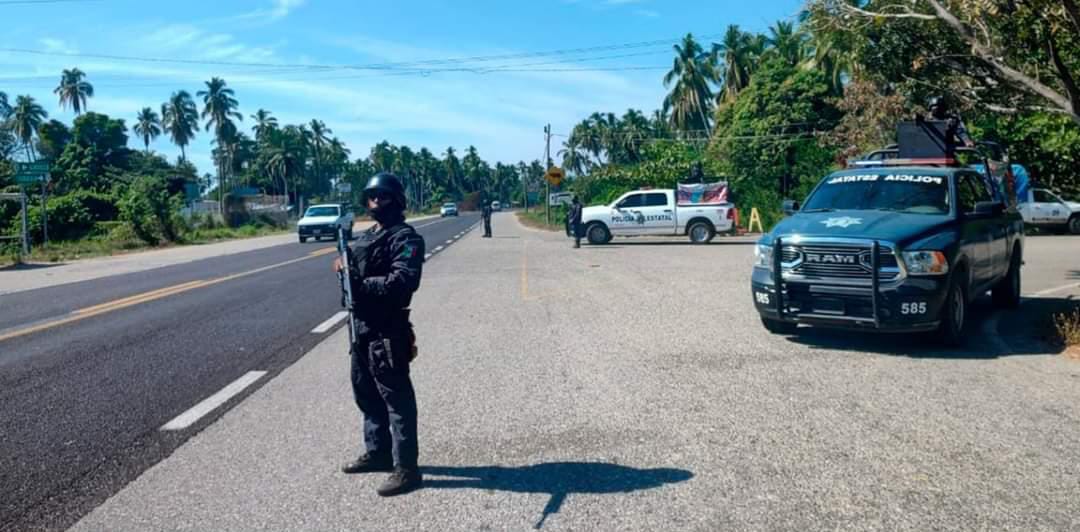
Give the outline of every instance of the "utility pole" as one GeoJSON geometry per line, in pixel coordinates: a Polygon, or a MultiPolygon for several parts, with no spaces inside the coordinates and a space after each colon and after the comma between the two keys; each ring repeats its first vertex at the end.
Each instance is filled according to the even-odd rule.
{"type": "Polygon", "coordinates": [[[28,211],[26,186],[20,186],[21,198],[22,220],[22,247],[24,256],[29,256],[30,251],[29,240],[28,211]]]}
{"type": "MultiPolygon", "coordinates": [[[[551,167],[550,150],[551,128],[550,124],[547,124],[544,129],[545,135],[545,165],[544,169],[546,174],[551,167]]],[[[551,221],[550,216],[550,182],[545,179],[546,183],[545,210],[546,224],[550,225],[551,221]]]]}
{"type": "Polygon", "coordinates": [[[43,239],[43,246],[48,246],[47,218],[47,202],[46,193],[47,195],[46,184],[47,184],[44,179],[42,182],[42,196],[41,200],[42,204],[43,239]]]}

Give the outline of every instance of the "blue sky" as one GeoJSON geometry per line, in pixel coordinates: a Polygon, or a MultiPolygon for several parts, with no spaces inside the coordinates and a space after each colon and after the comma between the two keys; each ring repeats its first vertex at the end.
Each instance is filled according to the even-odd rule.
{"type": "MultiPolygon", "coordinates": [[[[759,32],[778,19],[792,20],[802,3],[798,0],[743,1],[603,0],[438,1],[200,0],[176,3],[124,0],[26,0],[0,3],[6,24],[0,44],[0,92],[33,95],[54,118],[70,123],[74,112],[60,109],[52,92],[63,68],[79,67],[97,89],[88,109],[125,119],[130,127],[138,110],[147,105],[157,110],[173,91],[184,88],[193,94],[212,76],[222,76],[235,91],[245,118],[241,127],[250,132],[251,114],[261,107],[270,110],[283,123],[303,123],[318,117],[351,149],[353,159],[367,155],[372,145],[383,140],[442,153],[448,145],[460,149],[474,144],[486,160],[509,162],[537,159],[543,156],[543,126],[550,122],[554,133],[564,133],[592,111],[622,112],[631,107],[649,112],[659,106],[665,92],[660,79],[671,62],[671,44],[689,31],[707,43],[717,40],[730,23],[759,32]],[[5,51],[12,49],[38,51],[46,54],[5,51]]],[[[210,172],[210,134],[202,132],[187,151],[202,172],[210,172]]],[[[173,158],[180,152],[162,136],[150,147],[173,158]]],[[[132,137],[131,146],[142,148],[141,141],[132,137]]]]}

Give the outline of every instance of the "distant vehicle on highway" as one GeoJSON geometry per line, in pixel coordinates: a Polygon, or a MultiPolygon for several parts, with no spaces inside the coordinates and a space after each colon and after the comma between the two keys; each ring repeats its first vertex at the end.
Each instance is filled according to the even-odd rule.
{"type": "Polygon", "coordinates": [[[323,238],[336,239],[339,227],[345,230],[346,238],[351,240],[354,217],[352,212],[345,206],[338,204],[322,204],[309,207],[297,224],[299,243],[305,243],[309,237],[318,241],[323,238]]]}
{"type": "Polygon", "coordinates": [[[498,201],[493,201],[491,205],[491,208],[493,212],[497,212],[501,211],[501,203],[498,201]]]}
{"type": "Polygon", "coordinates": [[[940,340],[949,345],[961,345],[969,318],[968,304],[990,290],[996,306],[1013,307],[1019,304],[1024,224],[1018,211],[1007,208],[1006,195],[994,180],[971,168],[942,161],[942,165],[907,165],[901,160],[885,161],[877,166],[840,171],[823,178],[801,207],[791,200],[783,206],[789,216],[757,242],[751,284],[753,301],[765,327],[775,334],[794,334],[798,324],[894,332],[936,331],[940,340]]]}
{"type": "Polygon", "coordinates": [[[458,216],[458,208],[456,203],[449,202],[444,204],[443,204],[440,210],[440,217],[454,216],[458,216]]]}
{"type": "Polygon", "coordinates": [[[1018,208],[1026,224],[1037,227],[1059,230],[1065,230],[1074,235],[1080,235],[1080,203],[1066,201],[1057,194],[1047,189],[1036,188],[1026,190],[1025,194],[1019,198],[1018,208]]]}
{"type": "Polygon", "coordinates": [[[709,243],[716,234],[731,231],[734,226],[734,205],[725,201],[713,204],[676,202],[676,191],[672,189],[642,189],[626,193],[609,205],[583,208],[582,220],[587,240],[592,244],[606,244],[615,236],[688,236],[691,242],[699,244],[709,243]]]}

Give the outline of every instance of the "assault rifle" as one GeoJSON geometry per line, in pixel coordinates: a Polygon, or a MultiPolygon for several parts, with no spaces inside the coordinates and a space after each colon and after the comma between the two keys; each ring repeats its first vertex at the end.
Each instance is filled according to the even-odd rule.
{"type": "Polygon", "coordinates": [[[349,348],[351,353],[357,336],[355,316],[354,315],[354,302],[352,290],[352,282],[351,278],[352,272],[351,255],[345,235],[344,228],[338,227],[337,241],[338,249],[342,266],[338,272],[338,276],[341,283],[343,296],[342,303],[348,313],[349,327],[349,348]]]}

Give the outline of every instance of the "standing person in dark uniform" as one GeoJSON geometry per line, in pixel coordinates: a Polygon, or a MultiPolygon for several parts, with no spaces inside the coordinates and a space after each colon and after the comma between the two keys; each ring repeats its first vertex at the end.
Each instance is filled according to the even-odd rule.
{"type": "Polygon", "coordinates": [[[930,119],[947,122],[948,134],[952,136],[954,141],[958,141],[964,146],[969,147],[973,147],[974,143],[968,133],[964,124],[959,115],[951,110],[946,99],[940,96],[936,96],[930,99],[929,106],[930,119]]]}
{"type": "Polygon", "coordinates": [[[484,227],[484,233],[483,237],[488,238],[492,236],[491,226],[491,222],[492,210],[490,204],[485,200],[483,200],[481,211],[484,227]]]}
{"type": "Polygon", "coordinates": [[[568,217],[570,226],[575,240],[574,248],[580,248],[580,242],[583,235],[582,220],[582,206],[577,196],[575,195],[572,200],[572,202],[568,217]]]}
{"type": "MultiPolygon", "coordinates": [[[[357,459],[342,466],[344,473],[391,472],[390,476],[376,491],[381,496],[399,495],[422,487],[422,478],[418,466],[417,407],[414,389],[409,374],[409,365],[415,353],[413,332],[408,310],[413,293],[419,288],[426,243],[405,220],[406,197],[401,182],[391,173],[379,173],[370,179],[364,191],[368,209],[377,224],[360,234],[351,250],[351,267],[357,338],[351,348],[351,379],[355,402],[363,414],[366,452],[357,459]]],[[[339,258],[334,265],[335,272],[341,269],[339,258]]]]}

